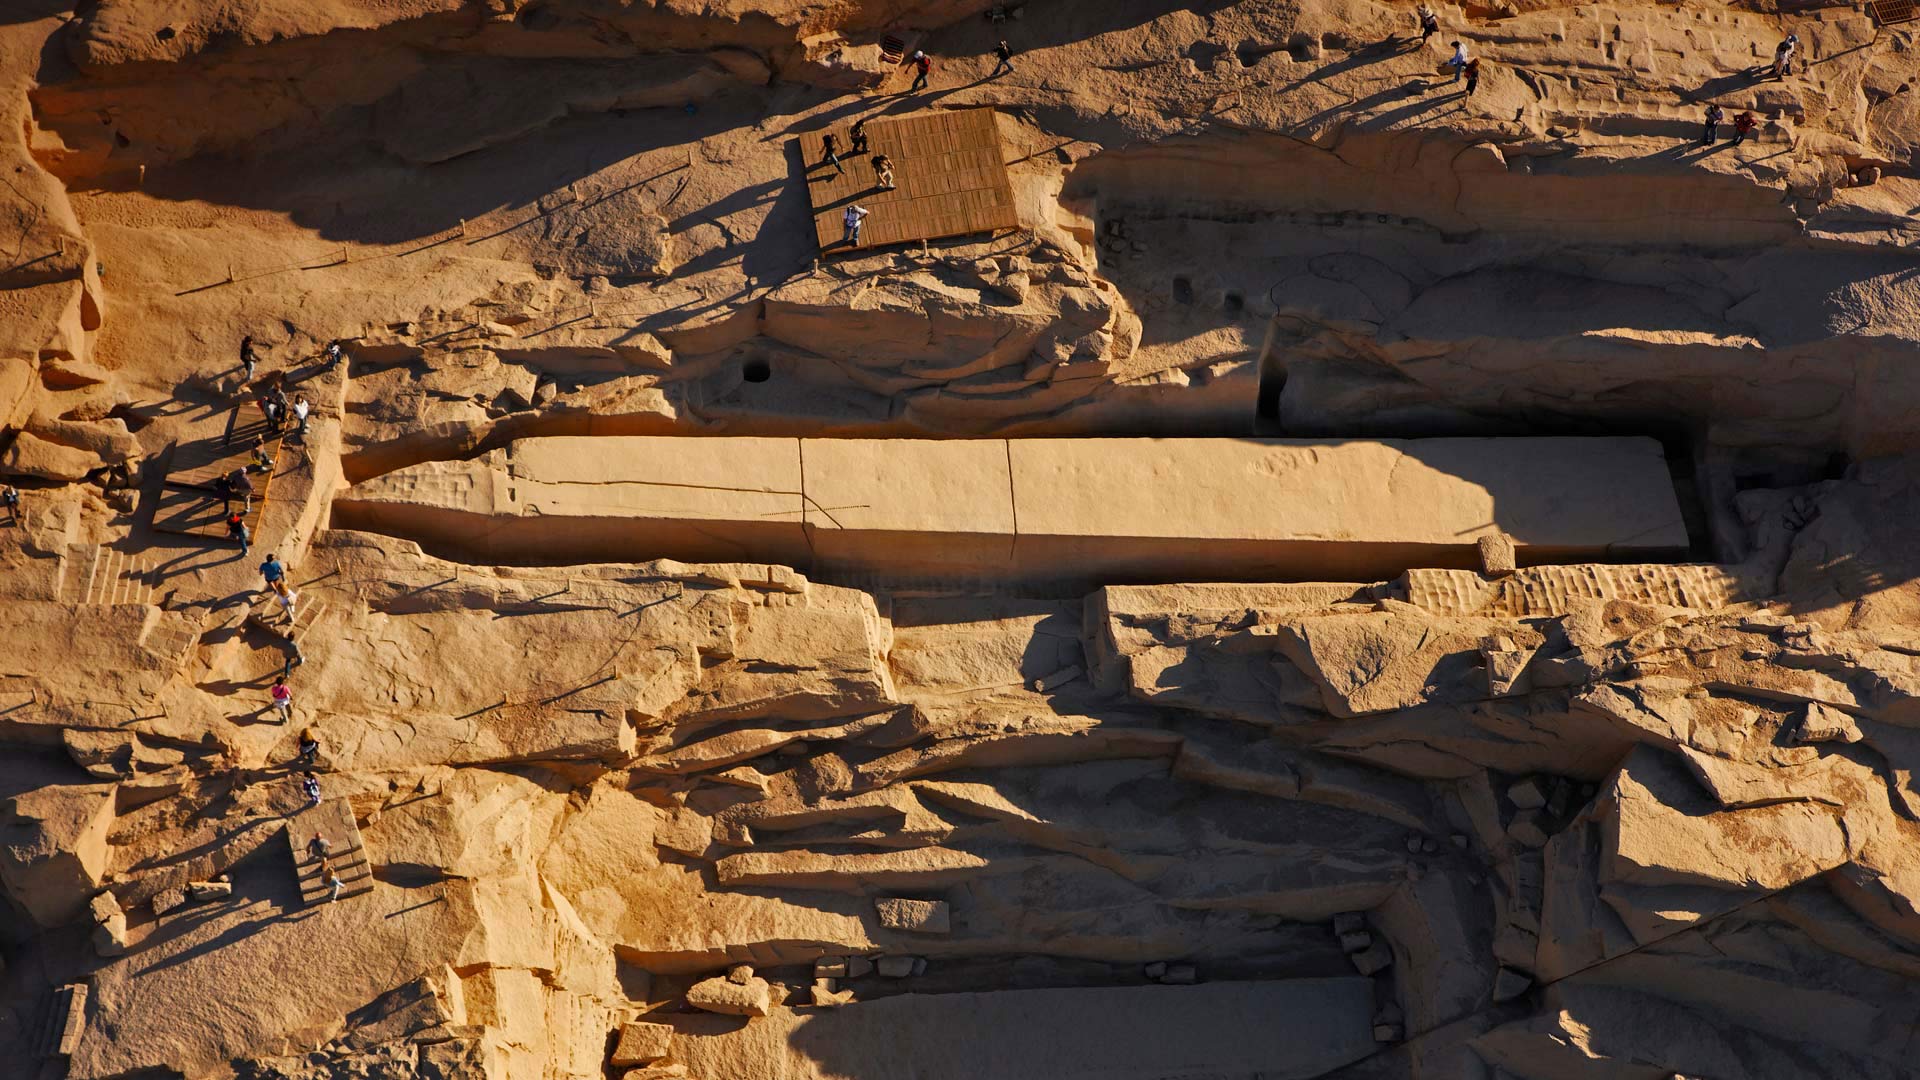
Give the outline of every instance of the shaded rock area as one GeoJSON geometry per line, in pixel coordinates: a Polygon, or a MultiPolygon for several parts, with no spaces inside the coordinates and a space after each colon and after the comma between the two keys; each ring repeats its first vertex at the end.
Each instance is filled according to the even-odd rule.
{"type": "Polygon", "coordinates": [[[1412,4],[1343,0],[1072,4],[412,0],[263,3],[14,3],[0,18],[0,695],[0,1075],[35,1080],[690,1080],[1259,1076],[1335,1080],[1911,1077],[1920,1012],[1920,486],[1913,32],[1851,7],[1440,5],[1424,39],[1412,4]],[[990,107],[1002,159],[954,163],[934,144],[899,152],[900,201],[1006,171],[1020,228],[895,246],[816,246],[808,185],[834,169],[879,184],[854,123],[990,107]],[[1631,445],[1635,483],[1611,488],[1586,444],[1631,445]],[[1053,545],[1052,573],[1017,576],[1021,543],[1053,545]],[[1482,65],[1471,89],[1443,65],[1456,39],[1482,65]],[[835,554],[853,531],[883,560],[835,554]],[[1404,450],[1472,443],[1471,459],[1404,450]],[[1574,523],[1599,539],[1543,542],[1574,523]]]}

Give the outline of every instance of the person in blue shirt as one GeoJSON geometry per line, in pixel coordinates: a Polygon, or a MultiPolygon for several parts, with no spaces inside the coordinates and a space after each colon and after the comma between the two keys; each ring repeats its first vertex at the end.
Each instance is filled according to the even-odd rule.
{"type": "Polygon", "coordinates": [[[285,567],[278,559],[276,554],[271,554],[260,564],[259,569],[267,586],[277,592],[284,590],[285,567]]]}

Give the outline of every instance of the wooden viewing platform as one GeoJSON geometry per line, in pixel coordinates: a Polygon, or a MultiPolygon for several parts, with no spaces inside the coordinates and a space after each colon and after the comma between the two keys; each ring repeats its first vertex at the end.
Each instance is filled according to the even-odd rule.
{"type": "MultiPolygon", "coordinates": [[[[152,523],[155,531],[226,541],[225,504],[216,487],[217,479],[251,463],[254,441],[264,436],[277,471],[281,466],[282,433],[274,431],[264,418],[242,423],[244,405],[235,408],[228,431],[222,436],[174,446],[152,523]]],[[[257,538],[272,479],[272,472],[255,477],[253,509],[247,516],[247,527],[257,538]]]]}
{"type": "Polygon", "coordinates": [[[853,251],[844,241],[844,212],[854,202],[870,211],[862,229],[861,248],[1016,228],[1019,224],[992,108],[927,112],[893,119],[872,119],[864,128],[871,146],[865,155],[850,155],[850,123],[799,138],[818,246],[824,254],[853,251]],[[883,153],[893,162],[896,189],[880,189],[871,159],[883,153]],[[835,135],[845,173],[822,164],[824,135],[835,135]]]}

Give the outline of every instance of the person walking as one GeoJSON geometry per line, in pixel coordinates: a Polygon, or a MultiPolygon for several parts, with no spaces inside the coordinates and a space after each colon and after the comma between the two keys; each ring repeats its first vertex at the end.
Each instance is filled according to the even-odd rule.
{"type": "Polygon", "coordinates": [[[326,362],[325,371],[331,371],[338,367],[344,358],[344,345],[340,339],[335,339],[328,344],[325,350],[326,362]]]}
{"type": "Polygon", "coordinates": [[[270,553],[267,558],[258,566],[266,586],[276,592],[284,591],[285,566],[277,558],[277,554],[270,553]]]}
{"type": "Polygon", "coordinates": [[[847,207],[843,217],[843,222],[845,229],[845,239],[849,246],[856,247],[860,244],[860,235],[864,219],[869,215],[870,211],[856,204],[852,204],[847,207]]]}
{"type": "Polygon", "coordinates": [[[1420,33],[1421,44],[1424,45],[1432,35],[1438,31],[1439,27],[1437,16],[1431,8],[1422,2],[1417,8],[1416,15],[1420,33]]]}
{"type": "Polygon", "coordinates": [[[316,831],[306,845],[307,854],[313,859],[325,862],[330,853],[331,845],[320,833],[316,831]]]}
{"type": "Polygon", "coordinates": [[[18,527],[20,523],[20,494],[16,486],[8,485],[0,493],[0,503],[4,504],[8,512],[9,522],[10,527],[18,527]]]}
{"type": "Polygon", "coordinates": [[[878,186],[883,190],[895,190],[895,182],[893,164],[888,156],[883,154],[873,156],[872,162],[876,175],[878,186]]]}
{"type": "Polygon", "coordinates": [[[245,382],[251,383],[254,377],[258,359],[254,344],[254,340],[251,335],[245,335],[240,345],[240,356],[243,369],[245,382]]]}
{"type": "Polygon", "coordinates": [[[1003,73],[1011,74],[1014,70],[1011,60],[1013,51],[1007,41],[1001,39],[993,51],[997,61],[996,66],[990,74],[990,78],[997,77],[1003,73]]]}
{"type": "Polygon", "coordinates": [[[308,728],[303,730],[298,743],[298,750],[299,760],[302,765],[309,767],[316,765],[320,744],[313,729],[308,728]]]}
{"type": "Polygon", "coordinates": [[[1452,81],[1458,83],[1463,76],[1465,68],[1470,61],[1463,42],[1457,41],[1450,42],[1454,51],[1446,63],[1453,68],[1454,77],[1452,81]]]}
{"type": "Polygon", "coordinates": [[[1797,51],[1799,40],[1796,34],[1789,34],[1784,40],[1777,45],[1774,64],[1774,78],[1783,78],[1791,72],[1793,58],[1797,51]]]}
{"type": "Polygon", "coordinates": [[[280,713],[281,722],[290,722],[292,707],[292,693],[290,688],[287,684],[285,675],[276,676],[270,690],[270,698],[272,707],[280,713]]]}
{"type": "Polygon", "coordinates": [[[322,883],[329,888],[328,902],[332,903],[338,899],[343,887],[343,882],[335,868],[329,863],[324,865],[323,870],[322,883]]]}
{"type": "Polygon", "coordinates": [[[913,93],[926,88],[928,85],[932,63],[930,58],[924,51],[916,50],[913,54],[911,60],[915,67],[917,73],[915,79],[908,92],[913,93]]]}
{"type": "Polygon", "coordinates": [[[1733,123],[1735,134],[1733,145],[1738,145],[1756,127],[1757,120],[1751,111],[1745,111],[1735,116],[1733,123]]]}
{"type": "Polygon", "coordinates": [[[233,469],[226,477],[229,499],[240,499],[243,503],[243,512],[250,514],[254,487],[250,479],[246,467],[233,469]]]}
{"type": "Polygon", "coordinates": [[[1481,59],[1476,57],[1469,60],[1465,67],[1466,81],[1465,94],[1470,96],[1475,92],[1480,78],[1481,64],[1481,59]]]}
{"type": "Polygon", "coordinates": [[[229,513],[226,522],[228,537],[239,542],[242,558],[246,557],[250,552],[250,531],[243,518],[239,513],[229,513]]]}
{"type": "Polygon", "coordinates": [[[265,436],[260,436],[255,441],[252,451],[252,470],[267,475],[271,474],[274,462],[267,448],[265,436]]]}
{"type": "Polygon", "coordinates": [[[316,776],[312,772],[308,771],[302,773],[300,784],[303,792],[309,801],[306,806],[310,808],[320,805],[321,801],[320,785],[316,776]]]}
{"type": "Polygon", "coordinates": [[[1711,145],[1715,140],[1718,126],[1724,118],[1724,110],[1716,103],[1709,103],[1705,113],[1704,129],[1700,145],[1711,145]]]}
{"type": "Polygon", "coordinates": [[[823,152],[822,165],[832,165],[835,169],[837,175],[844,175],[844,169],[838,154],[835,135],[829,133],[823,137],[823,152]]]}
{"type": "Polygon", "coordinates": [[[275,431],[279,430],[289,418],[289,412],[290,402],[284,386],[276,384],[270,391],[270,397],[275,406],[275,431]]]}
{"type": "Polygon", "coordinates": [[[267,425],[275,430],[279,429],[276,415],[276,406],[272,398],[267,394],[263,392],[256,396],[256,404],[261,411],[267,425]]]}
{"type": "Polygon", "coordinates": [[[303,393],[294,402],[292,406],[293,415],[297,424],[297,434],[304,441],[308,433],[308,418],[312,406],[303,393]]]}
{"type": "Polygon", "coordinates": [[[297,591],[288,589],[277,593],[278,600],[282,608],[288,623],[293,624],[296,620],[296,607],[299,595],[297,591]]]}
{"type": "Polygon", "coordinates": [[[861,156],[867,154],[869,149],[869,141],[865,128],[868,118],[864,117],[855,122],[850,129],[851,142],[849,152],[852,156],[861,156]]]}

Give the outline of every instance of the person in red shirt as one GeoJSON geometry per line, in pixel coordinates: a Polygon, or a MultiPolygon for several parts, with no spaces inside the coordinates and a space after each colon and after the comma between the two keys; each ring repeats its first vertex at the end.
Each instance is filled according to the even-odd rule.
{"type": "Polygon", "coordinates": [[[911,58],[917,70],[917,74],[915,80],[910,88],[909,93],[916,92],[927,87],[931,68],[931,59],[924,51],[916,50],[911,58]]]}
{"type": "Polygon", "coordinates": [[[1733,145],[1738,145],[1753,129],[1756,125],[1758,119],[1749,111],[1744,111],[1735,117],[1734,122],[1735,137],[1733,141],[1733,145]]]}
{"type": "Polygon", "coordinates": [[[292,693],[284,676],[277,676],[271,686],[270,693],[272,707],[279,711],[283,722],[291,721],[292,693]]]}

